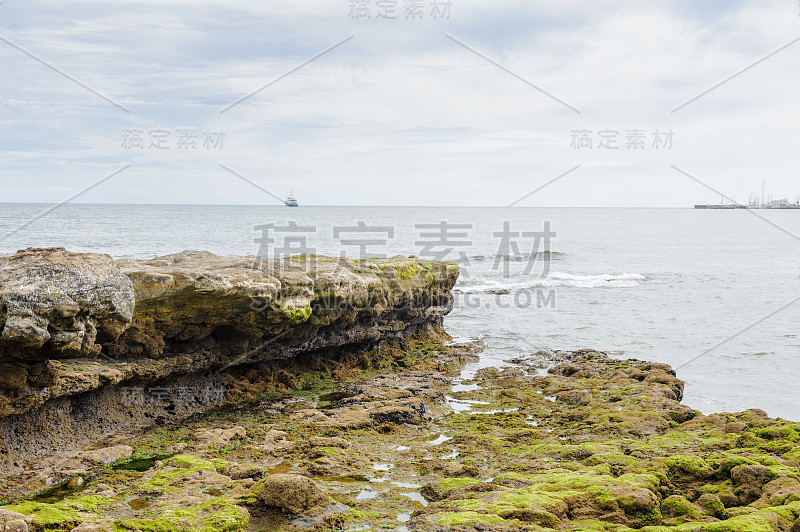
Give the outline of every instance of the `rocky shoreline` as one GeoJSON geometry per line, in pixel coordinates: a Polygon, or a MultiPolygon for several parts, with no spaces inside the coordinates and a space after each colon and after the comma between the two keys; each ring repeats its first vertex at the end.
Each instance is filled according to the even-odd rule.
{"type": "Polygon", "coordinates": [[[271,363],[304,354],[338,350],[345,346],[368,344],[415,332],[420,326],[439,325],[454,301],[450,291],[458,276],[457,265],[403,257],[358,261],[312,256],[266,261],[256,257],[220,257],[207,252],[190,251],[145,261],[113,260],[105,254],[71,253],[60,248],[23,250],[0,258],[0,442],[0,471],[20,470],[22,459],[76,448],[111,433],[118,433],[182,418],[226,402],[226,382],[221,372],[237,366],[271,363]]]}
{"type": "MultiPolygon", "coordinates": [[[[454,343],[439,326],[452,301],[449,294],[458,272],[449,266],[404,258],[353,265],[347,286],[366,280],[368,305],[340,285],[336,319],[313,321],[316,312],[327,313],[310,303],[309,323],[290,341],[288,333],[269,344],[280,343],[225,368],[226,360],[241,352],[241,342],[227,347],[228,336],[208,333],[252,311],[242,298],[235,314],[231,282],[241,272],[208,272],[217,281],[210,293],[224,304],[212,313],[203,294],[210,281],[186,271],[199,271],[197,261],[236,261],[192,253],[119,266],[131,281],[137,309],[99,298],[97,315],[74,313],[75,322],[84,323],[83,340],[51,334],[58,341],[43,347],[61,358],[42,360],[26,355],[12,359],[8,342],[0,350],[8,366],[26,367],[26,385],[34,390],[43,367],[78,364],[104,369],[86,370],[86,382],[103,382],[95,388],[64,387],[58,396],[11,415],[18,427],[27,417],[44,412],[32,436],[48,418],[53,425],[41,437],[51,438],[62,420],[50,414],[50,406],[68,401],[72,412],[84,412],[76,424],[99,425],[83,443],[57,453],[16,454],[16,468],[0,473],[0,530],[167,531],[392,530],[434,531],[800,531],[800,423],[771,418],[759,410],[705,416],[681,402],[684,384],[667,364],[615,359],[596,351],[536,353],[509,361],[507,367],[480,369],[469,382],[458,378],[462,366],[480,356],[481,342],[454,343]],[[99,377],[103,371],[129,371],[146,384],[170,383],[198,391],[208,377],[225,392],[216,402],[182,399],[198,408],[180,410],[176,388],[157,397],[167,405],[127,406],[119,411],[141,422],[112,426],[104,435],[99,423],[85,416],[95,394],[122,393],[126,381],[99,377]],[[99,345],[104,357],[86,358],[99,345]],[[180,368],[173,361],[181,357],[192,359],[180,368]],[[170,306],[163,294],[183,303],[170,306]]],[[[267,301],[269,319],[242,320],[248,347],[281,334],[306,299],[277,295],[267,301]]],[[[43,299],[26,296],[10,302],[7,267],[0,264],[0,300],[6,310],[43,299]]],[[[331,286],[301,261],[292,272],[306,271],[317,300],[331,286]]],[[[64,328],[63,311],[45,313],[64,328]]],[[[67,252],[27,251],[28,256],[67,252]]]]}
{"type": "Polygon", "coordinates": [[[120,531],[239,530],[403,530],[426,531],[508,530],[631,531],[797,531],[800,514],[800,424],[771,418],[759,410],[705,416],[678,402],[684,385],[665,364],[613,359],[600,352],[541,353],[510,361],[510,367],[480,369],[473,380],[456,382],[460,365],[476,359],[480,343],[452,344],[440,329],[386,341],[380,349],[352,352],[353,357],[321,360],[314,370],[297,364],[262,373],[254,369],[231,377],[231,392],[241,400],[200,416],[124,437],[110,437],[90,447],[37,463],[27,474],[3,478],[4,495],[11,504],[0,507],[0,518],[25,522],[28,530],[120,531]],[[60,479],[52,488],[41,490],[42,480],[60,479]]]}

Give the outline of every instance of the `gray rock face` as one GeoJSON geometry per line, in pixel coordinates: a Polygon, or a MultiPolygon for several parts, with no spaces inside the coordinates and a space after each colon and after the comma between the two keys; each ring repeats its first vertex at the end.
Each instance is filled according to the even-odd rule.
{"type": "Polygon", "coordinates": [[[451,289],[458,275],[458,266],[401,257],[356,262],[315,256],[298,257],[292,260],[262,261],[257,257],[220,257],[207,252],[188,251],[147,261],[119,261],[120,269],[133,280],[136,296],[136,309],[132,323],[118,341],[108,346],[108,355],[124,358],[145,357],[155,359],[174,353],[190,351],[218,358],[214,363],[228,364],[288,357],[296,353],[326,347],[375,340],[423,323],[438,323],[452,307],[451,289]]]}
{"type": "MultiPolygon", "coordinates": [[[[257,257],[221,257],[207,252],[189,251],[145,261],[113,260],[105,255],[68,252],[61,248],[25,250],[0,258],[0,432],[12,453],[0,458],[0,470],[19,456],[52,449],[48,439],[62,446],[90,437],[105,425],[119,430],[128,425],[141,428],[141,420],[133,419],[117,405],[96,404],[120,395],[112,391],[132,388],[169,387],[196,376],[203,382],[217,382],[225,368],[292,357],[303,353],[358,344],[372,344],[383,339],[410,334],[426,324],[440,324],[453,305],[451,290],[459,274],[457,265],[403,257],[354,261],[324,257],[302,256],[286,260],[263,261],[257,257]],[[67,432],[37,439],[37,435],[54,431],[47,420],[66,417],[67,432]],[[101,424],[96,412],[107,412],[101,424]]],[[[174,404],[170,395],[165,400],[167,410],[142,415],[167,419],[217,403],[218,398],[200,397],[187,402],[194,410],[174,404]]]]}
{"type": "Polygon", "coordinates": [[[70,253],[61,248],[29,249],[0,258],[0,359],[44,360],[93,356],[100,352],[101,343],[116,340],[131,320],[134,308],[133,284],[108,255],[70,253]]]}

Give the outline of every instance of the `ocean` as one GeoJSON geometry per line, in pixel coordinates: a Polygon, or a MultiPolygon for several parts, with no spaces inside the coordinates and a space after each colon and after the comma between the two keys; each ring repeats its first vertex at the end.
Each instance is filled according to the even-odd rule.
{"type": "Polygon", "coordinates": [[[714,211],[689,209],[382,207],[151,205],[66,204],[48,212],[50,205],[0,204],[0,253],[11,253],[21,248],[59,246],[74,251],[106,253],[114,257],[148,258],[189,249],[206,250],[223,255],[284,254],[307,252],[355,258],[365,255],[412,255],[458,261],[463,270],[455,291],[456,305],[444,324],[454,336],[482,339],[487,346],[480,362],[465,369],[465,374],[540,350],[594,348],[616,356],[671,363],[686,384],[684,402],[705,413],[761,408],[771,415],[800,421],[800,374],[798,370],[800,299],[800,211],[714,211]]]}

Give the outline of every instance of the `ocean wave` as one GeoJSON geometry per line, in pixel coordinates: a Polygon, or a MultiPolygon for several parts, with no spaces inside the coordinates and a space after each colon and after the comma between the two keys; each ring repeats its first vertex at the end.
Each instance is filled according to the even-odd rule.
{"type": "Polygon", "coordinates": [[[554,272],[543,278],[532,278],[521,281],[514,281],[509,279],[491,280],[467,281],[456,286],[453,291],[458,293],[471,294],[509,294],[523,290],[542,288],[568,287],[573,288],[634,288],[648,280],[644,275],[635,273],[584,275],[578,275],[560,272],[554,272]]]}

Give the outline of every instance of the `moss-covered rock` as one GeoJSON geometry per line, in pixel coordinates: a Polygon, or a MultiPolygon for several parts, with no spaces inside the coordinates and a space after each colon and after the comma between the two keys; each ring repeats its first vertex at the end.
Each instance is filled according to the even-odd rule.
{"type": "Polygon", "coordinates": [[[255,486],[253,493],[264,506],[276,508],[292,514],[316,514],[328,505],[329,499],[327,492],[320,484],[309,478],[300,475],[286,474],[275,474],[267,477],[255,486]]]}

